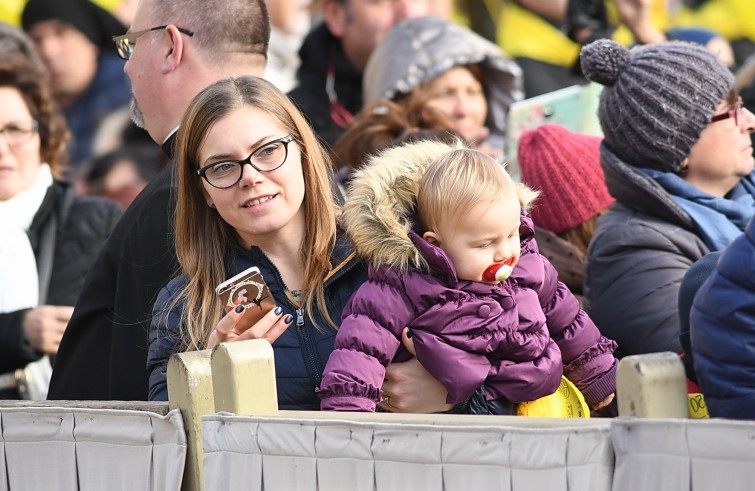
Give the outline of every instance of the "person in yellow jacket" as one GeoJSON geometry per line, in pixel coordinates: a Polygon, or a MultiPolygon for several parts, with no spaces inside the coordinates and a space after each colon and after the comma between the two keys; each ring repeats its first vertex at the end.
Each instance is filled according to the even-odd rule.
{"type": "MultiPolygon", "coordinates": [[[[694,25],[692,20],[684,22],[667,10],[667,0],[607,0],[603,3],[591,1],[569,0],[477,0],[483,3],[490,16],[495,21],[497,41],[502,50],[514,58],[524,71],[524,90],[527,98],[586,81],[576,68],[581,46],[597,37],[610,37],[626,46],[636,43],[644,44],[666,40],[666,31],[673,26],[688,27],[694,25]],[[607,19],[606,26],[615,26],[596,34],[589,31],[581,40],[576,32],[568,32],[574,19],[574,11],[586,8],[597,8],[607,19]]],[[[727,42],[711,33],[704,40],[715,40],[716,45],[709,48],[722,53],[722,61],[728,64],[732,49],[727,42]]],[[[749,0],[708,0],[708,4],[744,2],[749,0]]],[[[678,13],[679,18],[690,10],[686,8],[678,13]]],[[[698,27],[716,27],[704,25],[698,27]]],[[[468,0],[462,3],[469,4],[468,0]]]]}

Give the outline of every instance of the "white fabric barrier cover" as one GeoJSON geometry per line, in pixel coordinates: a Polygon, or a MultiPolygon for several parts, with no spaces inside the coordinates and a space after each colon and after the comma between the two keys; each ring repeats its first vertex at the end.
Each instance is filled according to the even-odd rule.
{"type": "Polygon", "coordinates": [[[611,431],[616,459],[613,491],[703,491],[712,490],[741,491],[755,489],[755,422],[714,419],[680,419],[650,420],[619,418],[612,423],[611,431]]]}
{"type": "Polygon", "coordinates": [[[54,490],[58,491],[79,490],[180,490],[186,457],[186,438],[180,412],[176,409],[163,416],[152,412],[76,408],[32,407],[26,408],[0,408],[0,490],[54,490]]]}
{"type": "Polygon", "coordinates": [[[532,428],[493,426],[422,425],[391,423],[369,423],[328,420],[240,417],[225,413],[203,416],[204,460],[204,491],[251,490],[277,491],[300,490],[410,490],[427,489],[448,491],[478,489],[510,491],[565,491],[579,489],[606,491],[611,489],[614,457],[610,440],[609,425],[532,428]]]}

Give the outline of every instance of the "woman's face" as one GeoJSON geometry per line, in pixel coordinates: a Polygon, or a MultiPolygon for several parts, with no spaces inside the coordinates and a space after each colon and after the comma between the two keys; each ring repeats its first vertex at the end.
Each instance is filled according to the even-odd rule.
{"type": "MultiPolygon", "coordinates": [[[[279,240],[300,240],[304,230],[304,211],[302,207],[305,189],[299,145],[293,141],[288,144],[288,152],[284,164],[271,172],[260,172],[249,165],[244,165],[241,180],[228,189],[218,189],[210,185],[205,179],[201,179],[204,194],[208,204],[214,206],[222,218],[235,229],[244,246],[271,244],[279,240]]],[[[210,130],[200,151],[198,168],[221,161],[245,159],[263,145],[272,141],[289,135],[289,131],[268,114],[254,107],[246,106],[235,110],[216,122],[210,130]]]]}
{"type": "MultiPolygon", "coordinates": [[[[745,108],[740,109],[737,118],[729,117],[710,123],[702,132],[698,141],[693,147],[688,157],[688,172],[685,179],[698,188],[714,196],[723,196],[735,186],[741,178],[752,172],[755,165],[750,134],[755,128],[755,116],[745,108]]],[[[724,100],[718,107],[715,114],[725,114],[729,111],[736,108],[737,104],[724,100]]]]}
{"type": "Polygon", "coordinates": [[[463,66],[457,66],[447,71],[425,84],[424,88],[429,97],[428,105],[441,111],[451,117],[457,131],[470,142],[479,139],[487,117],[487,103],[482,86],[469,69],[463,66]]]}
{"type": "Polygon", "coordinates": [[[33,120],[32,116],[19,90],[13,87],[0,87],[0,135],[0,200],[6,200],[29,188],[35,181],[41,162],[40,152],[41,143],[38,131],[28,132],[33,120]]]}

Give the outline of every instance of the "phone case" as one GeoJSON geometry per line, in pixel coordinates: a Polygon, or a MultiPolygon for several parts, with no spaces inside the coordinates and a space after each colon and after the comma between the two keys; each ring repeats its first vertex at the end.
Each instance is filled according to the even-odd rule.
{"type": "Polygon", "coordinates": [[[240,334],[255,324],[268,312],[276,306],[275,302],[266,284],[262,275],[257,267],[252,267],[217,285],[216,292],[227,312],[239,305],[244,305],[245,311],[235,328],[240,334]]]}

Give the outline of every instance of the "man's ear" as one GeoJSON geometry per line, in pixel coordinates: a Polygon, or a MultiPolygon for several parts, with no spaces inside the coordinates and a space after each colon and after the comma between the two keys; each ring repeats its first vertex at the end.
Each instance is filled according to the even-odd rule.
{"type": "Polygon", "coordinates": [[[346,11],[347,7],[342,3],[347,0],[340,1],[336,0],[322,0],[321,5],[321,10],[324,22],[332,35],[338,38],[342,37],[346,27],[348,15],[346,11]]]}
{"type": "Polygon", "coordinates": [[[428,231],[423,234],[423,239],[427,241],[429,243],[436,246],[440,246],[442,244],[441,243],[437,234],[431,231],[428,231]]]}
{"type": "Polygon", "coordinates": [[[170,24],[165,29],[166,42],[167,44],[164,52],[163,61],[161,67],[162,73],[168,73],[174,70],[180,63],[183,57],[184,41],[185,41],[181,33],[175,25],[170,24]]]}

